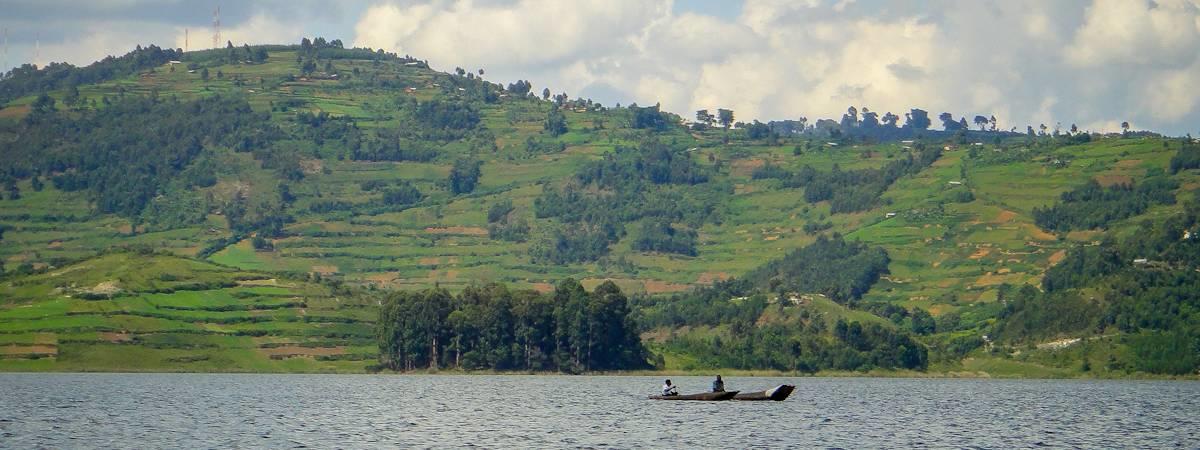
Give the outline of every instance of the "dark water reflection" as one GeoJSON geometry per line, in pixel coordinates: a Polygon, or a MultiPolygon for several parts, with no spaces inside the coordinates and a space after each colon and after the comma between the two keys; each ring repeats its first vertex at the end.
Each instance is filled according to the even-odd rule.
{"type": "MultiPolygon", "coordinates": [[[[782,383],[796,384],[797,390],[786,402],[666,402],[645,400],[663,381],[655,377],[290,375],[118,374],[0,374],[0,448],[259,448],[470,447],[503,448],[614,447],[622,448],[881,447],[967,447],[1200,448],[1200,382],[924,380],[896,379],[752,378],[726,377],[727,389],[757,390],[782,383]]],[[[697,377],[672,377],[685,393],[706,389],[709,379],[697,377]]]]}

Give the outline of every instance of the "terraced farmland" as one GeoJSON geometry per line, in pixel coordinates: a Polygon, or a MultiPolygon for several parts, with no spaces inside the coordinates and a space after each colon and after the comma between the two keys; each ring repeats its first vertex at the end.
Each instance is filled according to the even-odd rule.
{"type": "Polygon", "coordinates": [[[260,273],[249,272],[172,256],[116,253],[59,268],[52,272],[9,280],[0,289],[0,371],[95,371],[360,372],[375,359],[376,349],[373,339],[374,306],[334,292],[327,286],[302,281],[284,280],[260,273]]]}

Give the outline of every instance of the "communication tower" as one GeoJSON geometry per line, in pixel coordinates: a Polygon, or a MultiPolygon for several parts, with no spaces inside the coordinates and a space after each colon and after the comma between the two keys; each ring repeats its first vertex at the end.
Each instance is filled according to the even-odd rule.
{"type": "Polygon", "coordinates": [[[220,42],[221,38],[220,33],[220,9],[218,5],[214,11],[213,16],[213,20],[212,24],[213,30],[212,42],[213,48],[220,48],[220,42]]]}

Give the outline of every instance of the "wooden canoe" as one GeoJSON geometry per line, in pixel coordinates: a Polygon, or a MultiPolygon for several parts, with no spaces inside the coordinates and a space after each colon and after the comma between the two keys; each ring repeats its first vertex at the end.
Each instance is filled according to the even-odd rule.
{"type": "Polygon", "coordinates": [[[738,391],[728,391],[726,392],[712,392],[696,394],[676,395],[669,396],[657,395],[649,396],[649,399],[656,400],[679,400],[702,401],[721,401],[733,399],[738,393],[738,391]]]}
{"type": "Polygon", "coordinates": [[[734,398],[735,400],[754,401],[767,401],[765,400],[781,401],[785,400],[794,390],[794,385],[780,385],[774,388],[763,391],[743,393],[737,394],[734,398]]]}

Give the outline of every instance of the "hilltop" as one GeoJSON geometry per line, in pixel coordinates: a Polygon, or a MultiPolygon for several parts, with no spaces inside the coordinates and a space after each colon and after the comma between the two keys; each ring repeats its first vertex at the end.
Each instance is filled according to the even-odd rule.
{"type": "Polygon", "coordinates": [[[372,292],[495,283],[546,293],[569,277],[591,290],[607,280],[632,295],[644,340],[666,369],[735,367],[787,370],[866,370],[876,367],[1052,376],[1194,372],[1197,359],[1194,295],[1183,293],[1162,301],[1158,290],[1194,284],[1195,190],[1200,187],[1194,142],[1146,133],[1107,135],[928,130],[929,124],[866,126],[858,119],[796,131],[777,124],[690,123],[655,106],[612,107],[532,89],[530,82],[491,83],[484,71],[436,72],[423,60],[318,40],[300,45],[241,47],[186,53],[150,47],[82,69],[59,66],[16,72],[0,82],[0,147],[5,188],[0,207],[0,253],[6,274],[0,285],[0,338],[12,340],[0,368],[71,370],[362,370],[374,357],[372,292]],[[174,336],[186,330],[219,343],[186,342],[185,348],[241,348],[257,356],[232,362],[173,364],[203,354],[163,350],[155,364],[125,366],[111,358],[135,358],[107,334],[174,336]],[[185,319],[165,305],[190,301],[199,309],[257,301],[245,282],[274,278],[273,297],[300,297],[260,323],[288,328],[270,343],[225,325],[262,312],[249,307],[185,319]],[[326,325],[308,321],[314,304],[345,317],[346,335],[296,339],[326,325]],[[266,344],[340,349],[337,354],[264,360],[266,344]],[[1157,340],[1169,342],[1186,364],[1164,369],[1138,350],[1157,340]],[[823,249],[822,236],[859,244],[852,250],[823,249]],[[852,323],[873,330],[879,342],[851,338],[852,323]],[[791,356],[736,357],[736,352],[777,352],[791,344],[791,356]],[[900,354],[919,345],[928,356],[887,359],[875,353],[900,354]],[[81,269],[138,264],[117,275],[81,269]],[[803,355],[848,348],[861,356],[803,355]],[[869,266],[850,280],[828,275],[833,266],[842,274],[869,266]],[[1109,266],[1086,273],[1098,251],[1109,266]],[[1166,318],[1149,316],[1146,309],[1171,311],[1166,318]],[[153,266],[188,268],[177,273],[153,270],[153,266]],[[1175,276],[1146,279],[1147,269],[1175,276]],[[1156,235],[1154,246],[1135,243],[1156,235]]]}

